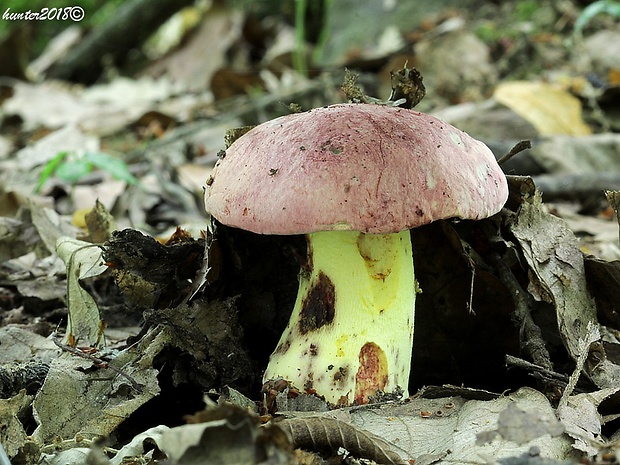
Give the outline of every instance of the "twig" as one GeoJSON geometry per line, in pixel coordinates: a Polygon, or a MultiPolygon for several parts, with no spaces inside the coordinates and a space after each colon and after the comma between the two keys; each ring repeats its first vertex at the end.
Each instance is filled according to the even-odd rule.
{"type": "Polygon", "coordinates": [[[531,148],[531,140],[523,140],[519,142],[513,147],[510,151],[499,159],[497,163],[501,165],[509,160],[517,154],[523,151],[531,148]]]}
{"type": "Polygon", "coordinates": [[[79,357],[89,360],[98,365],[104,368],[107,368],[113,371],[127,380],[132,388],[139,393],[143,393],[143,389],[135,379],[120,369],[112,365],[108,362],[102,359],[86,353],[77,348],[62,343],[52,334],[52,340],[55,344],[57,346],[64,351],[68,352],[79,357]]]}
{"type": "Polygon", "coordinates": [[[568,405],[568,400],[575,388],[583,370],[589,351],[591,344],[601,339],[600,332],[598,326],[592,322],[588,322],[584,336],[579,338],[578,345],[578,350],[579,354],[576,360],[575,359],[576,366],[572,374],[571,374],[567,385],[558,404],[558,411],[568,405]]]}
{"type": "Polygon", "coordinates": [[[569,380],[568,376],[563,374],[557,373],[535,364],[520,358],[509,355],[505,355],[505,361],[507,365],[515,366],[516,367],[538,373],[548,380],[552,380],[562,382],[563,384],[567,384],[569,380]]]}

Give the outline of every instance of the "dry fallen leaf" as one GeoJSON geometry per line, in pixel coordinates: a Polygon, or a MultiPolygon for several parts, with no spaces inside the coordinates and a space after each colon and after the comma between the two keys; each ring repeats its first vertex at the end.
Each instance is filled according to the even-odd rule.
{"type": "MultiPolygon", "coordinates": [[[[527,453],[531,447],[538,447],[540,457],[552,459],[573,458],[572,442],[568,436],[562,434],[561,427],[555,419],[554,409],[543,394],[531,388],[521,388],[516,392],[490,400],[466,400],[458,396],[428,399],[424,398],[412,398],[403,403],[386,403],[369,407],[355,407],[322,413],[313,413],[314,417],[335,418],[354,426],[361,431],[369,431],[390,444],[390,448],[405,460],[414,459],[416,464],[446,464],[464,463],[481,465],[527,453]],[[525,414],[519,418],[512,418],[511,411],[505,411],[511,405],[525,414]],[[481,444],[476,444],[478,434],[488,438],[492,442],[481,444]]],[[[286,412],[291,417],[303,418],[309,414],[286,412]]]]}
{"type": "Polygon", "coordinates": [[[596,323],[596,309],[595,304],[586,287],[583,256],[580,250],[578,241],[566,223],[561,219],[552,215],[545,211],[539,191],[531,200],[527,200],[522,203],[515,219],[509,227],[517,240],[529,267],[530,280],[528,290],[536,300],[548,302],[555,308],[558,328],[565,346],[574,361],[579,357],[579,340],[585,337],[586,328],[589,322],[596,323]]]}
{"type": "Polygon", "coordinates": [[[606,190],[605,194],[610,205],[614,211],[616,216],[617,222],[620,223],[620,191],[612,191],[606,190]]]}
{"type": "Polygon", "coordinates": [[[149,448],[149,445],[156,444],[158,448],[161,448],[161,439],[164,433],[170,429],[168,426],[162,425],[158,425],[147,430],[135,436],[129,443],[122,447],[110,461],[110,465],[120,465],[125,460],[129,460],[130,457],[135,457],[143,455],[149,448]]]}
{"type": "Polygon", "coordinates": [[[155,328],[147,333],[139,344],[123,351],[96,355],[100,357],[107,357],[108,363],[123,372],[123,376],[105,366],[96,366],[92,361],[65,352],[51,363],[49,372],[43,386],[36,395],[33,405],[33,414],[38,426],[33,434],[39,444],[49,444],[57,437],[68,439],[79,433],[86,439],[92,439],[98,436],[107,436],[117,429],[120,424],[145,403],[159,394],[160,390],[157,378],[158,372],[153,366],[153,360],[169,341],[169,334],[155,328]],[[134,385],[139,387],[141,392],[135,390],[134,385]]]}
{"type": "Polygon", "coordinates": [[[26,432],[19,418],[24,416],[24,412],[28,410],[32,401],[32,396],[28,396],[23,389],[20,393],[8,399],[0,399],[0,424],[2,424],[2,430],[0,434],[0,441],[8,454],[13,458],[28,439],[26,432]]]}
{"type": "Polygon", "coordinates": [[[20,83],[13,85],[13,96],[4,103],[4,109],[7,114],[19,115],[23,119],[25,128],[32,130],[42,126],[52,129],[62,128],[76,124],[92,112],[93,108],[85,104],[80,97],[80,90],[78,86],[73,87],[57,82],[45,82],[38,84],[20,83]]]}
{"type": "Polygon", "coordinates": [[[0,352],[0,363],[3,364],[14,362],[25,362],[31,360],[35,355],[38,360],[46,362],[51,360],[58,355],[58,349],[52,341],[42,336],[17,326],[10,325],[0,328],[0,346],[2,349],[0,352]]]}
{"type": "Polygon", "coordinates": [[[373,460],[378,463],[388,465],[404,465],[408,463],[393,450],[393,446],[381,438],[369,432],[355,427],[345,421],[317,416],[312,416],[305,418],[286,419],[275,424],[285,432],[295,447],[310,450],[319,450],[327,449],[336,454],[341,447],[345,449],[351,454],[356,457],[373,460]]]}
{"type": "Polygon", "coordinates": [[[229,404],[224,404],[200,412],[200,422],[183,425],[164,431],[158,444],[163,452],[168,456],[170,465],[198,465],[216,463],[224,464],[251,465],[258,463],[257,457],[262,457],[265,463],[285,465],[291,463],[292,446],[282,431],[276,428],[266,428],[259,426],[260,417],[242,408],[229,404]]]}
{"type": "Polygon", "coordinates": [[[101,319],[97,305],[94,299],[80,284],[80,280],[97,276],[107,270],[107,266],[103,262],[101,248],[91,243],[77,240],[65,236],[58,239],[56,249],[58,256],[65,262],[67,269],[67,299],[68,315],[67,336],[70,340],[79,341],[80,345],[99,347],[103,344],[101,319]]]}
{"type": "Polygon", "coordinates": [[[548,434],[552,437],[556,437],[560,435],[564,432],[564,426],[559,422],[551,412],[542,413],[539,409],[524,410],[520,408],[516,402],[511,403],[499,414],[497,422],[497,429],[489,432],[497,434],[490,434],[486,431],[477,435],[476,445],[482,445],[492,441],[497,436],[501,437],[505,440],[514,442],[521,445],[548,434]]]}
{"type": "Polygon", "coordinates": [[[602,416],[597,410],[599,406],[603,401],[616,393],[620,388],[617,387],[600,390],[592,393],[584,393],[570,396],[567,403],[558,407],[558,416],[562,423],[566,428],[566,433],[575,440],[574,448],[585,452],[591,456],[596,454],[602,444],[602,416]]]}

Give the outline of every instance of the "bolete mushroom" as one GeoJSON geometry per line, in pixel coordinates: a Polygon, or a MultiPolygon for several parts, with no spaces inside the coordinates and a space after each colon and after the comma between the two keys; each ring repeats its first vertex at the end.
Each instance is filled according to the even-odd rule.
{"type": "Polygon", "coordinates": [[[298,295],[288,325],[270,359],[263,379],[285,378],[298,388],[312,390],[335,406],[365,403],[379,392],[407,391],[411,365],[416,287],[409,229],[446,218],[480,219],[498,213],[508,197],[507,182],[491,151],[482,143],[450,125],[430,115],[398,107],[364,104],[338,104],[280,117],[257,126],[235,141],[217,164],[205,190],[205,209],[223,224],[261,234],[284,235],[307,235],[307,265],[300,270],[298,295]]]}

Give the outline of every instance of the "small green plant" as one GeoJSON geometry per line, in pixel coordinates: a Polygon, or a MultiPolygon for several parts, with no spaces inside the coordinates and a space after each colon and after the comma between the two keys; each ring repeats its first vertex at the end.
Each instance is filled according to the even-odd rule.
{"type": "Polygon", "coordinates": [[[40,173],[35,192],[38,193],[49,178],[54,176],[72,185],[78,182],[95,169],[100,169],[111,174],[114,178],[125,181],[132,185],[137,185],[139,182],[129,171],[128,167],[123,161],[108,154],[100,152],[89,152],[79,153],[66,151],[62,151],[50,160],[49,160],[40,173]]]}
{"type": "Polygon", "coordinates": [[[530,0],[521,0],[514,3],[506,16],[498,22],[489,20],[483,22],[479,22],[475,30],[475,34],[483,41],[490,44],[495,43],[501,39],[514,39],[520,37],[524,34],[524,28],[533,28],[536,30],[547,27],[546,19],[548,16],[545,12],[543,6],[540,1],[530,0]]]}
{"type": "Polygon", "coordinates": [[[539,2],[530,0],[524,0],[516,3],[514,13],[517,19],[521,22],[531,21],[536,14],[540,8],[539,2]]]}
{"type": "Polygon", "coordinates": [[[581,13],[575,22],[574,31],[579,34],[588,23],[596,16],[602,13],[608,14],[616,18],[620,18],[620,2],[615,0],[598,0],[587,6],[581,13]]]}

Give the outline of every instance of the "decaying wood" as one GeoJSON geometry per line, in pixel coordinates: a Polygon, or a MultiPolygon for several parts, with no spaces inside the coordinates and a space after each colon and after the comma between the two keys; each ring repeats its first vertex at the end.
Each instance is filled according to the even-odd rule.
{"type": "Polygon", "coordinates": [[[371,433],[361,430],[350,424],[340,420],[321,417],[310,417],[308,418],[299,418],[285,419],[278,422],[277,426],[283,430],[295,447],[307,450],[320,451],[335,453],[341,448],[345,449],[355,457],[369,459],[383,465],[407,465],[408,462],[402,459],[399,454],[395,452],[393,446],[383,439],[371,433]]]}

